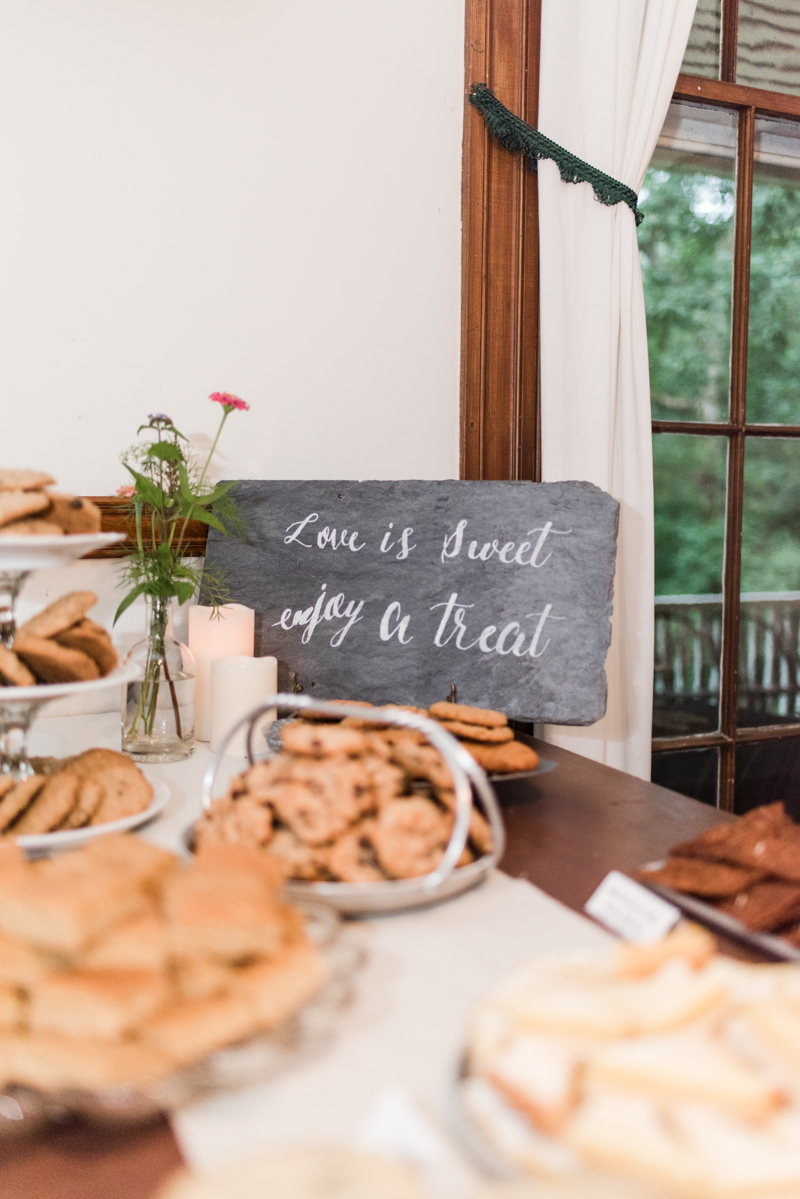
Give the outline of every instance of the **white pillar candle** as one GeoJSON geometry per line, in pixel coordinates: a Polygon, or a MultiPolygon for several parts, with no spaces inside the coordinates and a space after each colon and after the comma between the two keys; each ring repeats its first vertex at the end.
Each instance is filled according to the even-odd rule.
{"type": "Polygon", "coordinates": [[[242,604],[229,604],[219,608],[217,618],[212,607],[196,605],[190,608],[188,642],[195,661],[195,737],[201,741],[208,741],[211,734],[211,665],[214,660],[226,655],[236,654],[252,657],[254,652],[254,611],[242,604]]]}
{"type": "MultiPolygon", "coordinates": [[[[277,692],[277,660],[274,656],[257,658],[241,655],[227,655],[214,660],[211,667],[211,724],[210,749],[216,751],[233,725],[244,716],[262,703],[265,698],[277,692]]],[[[226,749],[226,754],[244,756],[246,752],[246,726],[239,730],[226,749]]],[[[276,715],[276,709],[271,709],[259,725],[260,737],[276,715]]],[[[253,748],[263,752],[263,743],[258,745],[253,748]]]]}

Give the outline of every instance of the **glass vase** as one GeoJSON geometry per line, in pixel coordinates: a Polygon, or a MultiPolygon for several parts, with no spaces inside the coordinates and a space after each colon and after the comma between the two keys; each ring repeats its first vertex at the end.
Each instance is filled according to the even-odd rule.
{"type": "Polygon", "coordinates": [[[123,694],[122,725],[122,752],[141,763],[163,763],[182,760],[190,756],[194,748],[194,710],[195,666],[193,657],[188,647],[172,638],[171,601],[155,597],[148,604],[148,636],[131,649],[124,662],[140,665],[140,678],[126,685],[123,694]]]}

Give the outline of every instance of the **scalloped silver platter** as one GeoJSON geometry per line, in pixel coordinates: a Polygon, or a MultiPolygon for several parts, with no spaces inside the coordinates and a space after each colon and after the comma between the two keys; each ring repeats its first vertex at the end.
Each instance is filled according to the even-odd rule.
{"type": "Polygon", "coordinates": [[[340,918],[327,905],[309,902],[302,905],[307,918],[306,931],[329,965],[329,979],[319,993],[278,1028],[224,1048],[163,1079],[96,1090],[62,1090],[47,1092],[14,1085],[4,1088],[4,1094],[18,1104],[23,1116],[11,1131],[23,1134],[49,1120],[63,1121],[65,1114],[75,1114],[106,1124],[136,1124],[173,1111],[204,1096],[261,1083],[318,1055],[335,1040],[342,1014],[350,1004],[354,995],[353,977],[365,962],[364,950],[339,936],[340,918]]]}
{"type": "Polygon", "coordinates": [[[153,800],[147,808],[140,812],[116,821],[69,830],[17,837],[15,842],[31,857],[44,856],[51,853],[77,848],[89,841],[111,833],[126,831],[143,826],[162,812],[170,797],[170,791],[166,782],[160,779],[152,781],[154,792],[153,800]]]}
{"type": "Polygon", "coordinates": [[[60,536],[29,536],[5,535],[0,537],[0,572],[41,570],[57,566],[82,557],[89,553],[124,540],[126,535],[120,532],[90,534],[71,534],[60,536]]]}
{"type": "Polygon", "coordinates": [[[343,915],[364,916],[421,908],[437,904],[461,894],[483,882],[499,860],[499,853],[493,852],[466,866],[458,867],[434,887],[427,887],[416,879],[368,883],[309,882],[291,881],[284,886],[287,896],[293,901],[315,899],[330,905],[343,915]]]}
{"type": "Polygon", "coordinates": [[[37,700],[43,701],[100,690],[107,687],[123,685],[139,677],[141,672],[140,667],[131,664],[119,666],[108,675],[98,679],[52,684],[41,684],[27,687],[11,686],[0,686],[0,706],[37,700]]]}

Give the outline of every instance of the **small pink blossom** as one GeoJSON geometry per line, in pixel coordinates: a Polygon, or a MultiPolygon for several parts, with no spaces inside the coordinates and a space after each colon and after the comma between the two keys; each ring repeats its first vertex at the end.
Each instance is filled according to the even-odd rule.
{"type": "Polygon", "coordinates": [[[136,487],[132,485],[122,485],[117,490],[117,496],[124,498],[132,498],[136,493],[136,487]]]}
{"type": "Polygon", "coordinates": [[[213,402],[221,403],[227,411],[236,410],[241,411],[245,411],[249,410],[250,406],[247,402],[229,393],[221,392],[214,392],[208,398],[213,402]]]}

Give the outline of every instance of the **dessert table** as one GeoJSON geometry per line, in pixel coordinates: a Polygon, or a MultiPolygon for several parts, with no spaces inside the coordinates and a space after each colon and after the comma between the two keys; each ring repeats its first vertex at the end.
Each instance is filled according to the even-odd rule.
{"type": "MultiPolygon", "coordinates": [[[[556,762],[556,768],[537,777],[498,784],[509,841],[502,869],[480,889],[433,910],[349,924],[344,935],[363,939],[367,962],[355,983],[360,997],[335,1043],[317,1061],[300,1063],[296,1071],[246,1092],[212,1098],[177,1116],[174,1129],[165,1121],[132,1131],[113,1131],[66,1125],[30,1141],[0,1139],[0,1199],[149,1199],[184,1156],[200,1167],[276,1144],[357,1136],[361,1144],[379,1147],[387,1140],[387,1110],[407,1100],[431,1120],[447,1166],[453,1165],[453,1199],[467,1193],[472,1169],[449,1140],[441,1102],[470,1004],[521,956],[603,944],[609,936],[577,912],[610,868],[626,870],[661,856],[673,844],[732,816],[555,747],[532,741],[542,756],[556,762]]],[[[182,833],[198,814],[201,775],[208,758],[208,746],[200,745],[190,762],[147,768],[147,774],[167,781],[171,796],[162,814],[141,833],[164,848],[179,849],[182,833]]],[[[119,746],[119,718],[112,714],[43,718],[36,727],[31,749],[36,754],[64,754],[97,745],[119,746]]]]}

